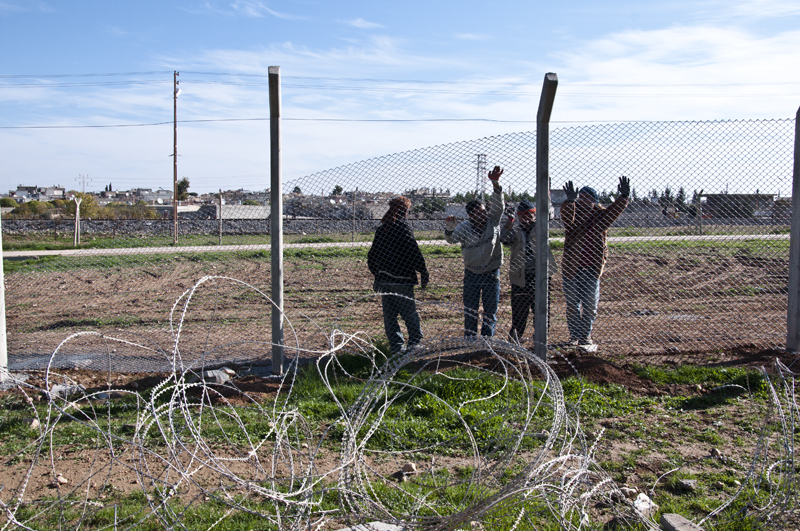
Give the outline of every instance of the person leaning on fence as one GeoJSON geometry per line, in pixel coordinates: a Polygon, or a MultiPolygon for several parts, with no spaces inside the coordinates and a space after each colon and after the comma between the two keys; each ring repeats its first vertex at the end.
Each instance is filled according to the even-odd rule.
{"type": "MultiPolygon", "coordinates": [[[[513,226],[513,217],[507,222],[501,235],[502,242],[510,245],[509,278],[511,286],[511,298],[512,324],[509,334],[509,341],[519,343],[525,331],[529,314],[534,307],[535,297],[536,243],[535,220],[536,208],[529,200],[522,200],[517,207],[518,224],[513,226]]],[[[558,271],[552,252],[548,250],[548,291],[550,283],[550,278],[558,271]]],[[[549,299],[548,301],[548,323],[549,321],[549,299]]]]}
{"type": "Polygon", "coordinates": [[[414,287],[417,283],[417,272],[420,272],[420,282],[423,289],[427,287],[429,276],[424,259],[409,223],[406,219],[411,206],[410,199],[400,196],[392,199],[389,203],[389,209],[383,217],[375,235],[373,243],[368,254],[368,268],[375,278],[374,291],[382,294],[382,307],[385,330],[392,354],[397,354],[403,349],[404,339],[398,320],[398,315],[404,320],[409,336],[407,349],[411,349],[419,343],[423,337],[414,297],[414,287]]]}
{"type": "Polygon", "coordinates": [[[445,239],[450,243],[460,243],[465,268],[463,294],[465,333],[466,338],[477,336],[479,307],[482,298],[483,304],[483,320],[481,330],[481,335],[490,337],[494,335],[500,294],[499,269],[502,265],[501,220],[504,209],[504,199],[499,179],[503,172],[498,165],[488,175],[493,185],[493,192],[488,213],[483,202],[477,199],[467,203],[466,208],[469,219],[458,224],[454,216],[447,216],[446,221],[445,239]]]}
{"type": "Polygon", "coordinates": [[[598,193],[587,185],[577,192],[571,180],[563,186],[568,198],[562,205],[560,212],[565,231],[565,243],[562,261],[562,274],[567,310],[567,323],[570,335],[570,343],[587,347],[594,344],[591,337],[594,322],[596,318],[600,292],[598,283],[608,256],[607,237],[608,229],[627,207],[630,193],[630,179],[624,176],[619,179],[618,193],[615,201],[607,208],[598,205],[598,193]]]}

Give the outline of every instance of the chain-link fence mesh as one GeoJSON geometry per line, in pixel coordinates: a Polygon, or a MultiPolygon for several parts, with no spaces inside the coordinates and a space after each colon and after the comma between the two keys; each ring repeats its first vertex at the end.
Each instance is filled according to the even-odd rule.
{"type": "MultiPolygon", "coordinates": [[[[564,182],[594,189],[601,207],[613,204],[621,175],[631,179],[629,204],[608,229],[608,259],[599,282],[599,306],[590,336],[604,357],[642,354],[657,362],[673,361],[686,354],[697,354],[701,362],[726,349],[745,347],[770,348],[785,344],[794,119],[710,122],[641,122],[552,129],[551,134],[551,247],[558,270],[550,280],[550,344],[564,345],[577,334],[569,330],[564,289],[564,182]]],[[[424,340],[463,336],[465,272],[462,245],[444,242],[448,215],[467,222],[466,204],[477,197],[485,200],[491,218],[492,185],[485,176],[494,165],[501,165],[504,211],[496,223],[499,238],[511,216],[516,218],[508,231],[520,230],[519,203],[534,199],[536,167],[536,133],[517,133],[399,153],[327,170],[284,184],[284,268],[287,341],[312,351],[328,347],[332,330],[363,331],[377,340],[386,340],[382,304],[369,268],[369,249],[393,198],[402,195],[410,200],[407,223],[417,241],[430,279],[427,289],[413,291],[424,340]]],[[[170,327],[172,304],[202,276],[221,276],[243,281],[270,293],[270,235],[268,194],[238,193],[180,214],[177,246],[173,244],[173,220],[82,219],[82,249],[72,251],[73,221],[3,219],[10,366],[19,368],[42,365],[62,339],[76,331],[90,329],[154,348],[151,359],[127,353],[124,342],[104,354],[73,341],[63,364],[91,368],[101,357],[104,369],[110,359],[115,370],[142,371],[165,368],[175,340],[170,327]],[[61,244],[65,251],[39,251],[61,244]]],[[[270,359],[270,307],[235,282],[214,278],[192,293],[192,309],[181,330],[181,356],[210,363],[270,359]]],[[[495,334],[505,338],[512,325],[510,255],[514,246],[503,249],[495,334]]],[[[597,265],[597,248],[582,239],[575,249],[577,264],[597,265]]],[[[410,258],[389,241],[387,259],[392,267],[410,258]]],[[[532,347],[533,325],[531,316],[520,343],[532,347]]]]}

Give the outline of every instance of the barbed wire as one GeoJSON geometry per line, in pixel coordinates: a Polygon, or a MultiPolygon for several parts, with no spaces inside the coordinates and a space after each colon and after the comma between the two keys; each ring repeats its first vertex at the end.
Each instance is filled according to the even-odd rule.
{"type": "MultiPolygon", "coordinates": [[[[101,390],[90,390],[54,368],[73,342],[90,338],[110,356],[116,343],[151,350],[148,346],[93,332],[80,332],[65,338],[54,351],[39,385],[24,380],[19,374],[8,374],[36,421],[36,438],[12,455],[4,456],[3,466],[18,469],[15,484],[1,486],[0,503],[8,527],[30,529],[45,520],[58,520],[62,529],[79,529],[101,517],[114,522],[105,528],[130,529],[154,520],[165,529],[185,529],[192,510],[211,502],[220,508],[209,527],[241,514],[257,516],[279,529],[321,529],[325,524],[364,523],[377,519],[412,529],[490,529],[499,522],[514,522],[510,529],[533,528],[542,518],[568,530],[593,529],[612,518],[620,528],[660,529],[639,511],[597,460],[602,431],[591,441],[581,429],[580,401],[570,405],[551,366],[519,346],[492,338],[433,337],[396,357],[386,358],[367,333],[336,328],[328,333],[329,347],[322,351],[305,347],[296,332],[301,328],[288,321],[290,362],[271,399],[253,396],[234,379],[215,385],[202,357],[183,351],[183,337],[193,331],[183,327],[192,312],[203,312],[199,299],[215,297],[210,287],[239,286],[247,289],[269,309],[275,305],[260,289],[230,277],[207,276],[185,291],[172,306],[170,325],[173,348],[162,352],[174,369],[147,393],[114,386],[111,372],[101,390]],[[306,349],[316,355],[315,369],[339,415],[328,425],[313,425],[290,399],[299,378],[298,354],[306,349]],[[449,437],[439,438],[405,432],[390,408],[403,403],[440,410],[439,421],[455,427],[449,437]],[[64,462],[58,433],[81,426],[84,465],[69,478],[61,474],[64,462]],[[134,476],[143,504],[135,512],[106,499],[119,492],[120,482],[134,476]],[[457,389],[485,378],[497,383],[474,395],[459,395],[457,389]],[[124,406],[135,410],[135,424],[121,427],[113,415],[124,406]],[[364,382],[354,399],[336,388],[341,379],[364,382]],[[56,494],[44,497],[40,474],[44,473],[56,494]],[[365,369],[354,373],[346,357],[362,359],[365,369]],[[338,508],[330,508],[330,499],[338,499],[338,508]],[[47,403],[37,408],[40,395],[47,403]]],[[[796,508],[794,452],[798,413],[794,373],[779,362],[775,381],[763,370],[769,389],[770,413],[765,415],[750,469],[739,491],[706,517],[720,524],[719,512],[735,503],[765,528],[776,527],[796,508]]]]}

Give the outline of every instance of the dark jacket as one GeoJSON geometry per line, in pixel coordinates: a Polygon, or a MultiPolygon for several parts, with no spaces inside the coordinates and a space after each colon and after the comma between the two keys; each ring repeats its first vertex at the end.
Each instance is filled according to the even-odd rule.
{"type": "Polygon", "coordinates": [[[574,201],[566,201],[561,208],[561,217],[565,230],[565,243],[562,261],[562,272],[563,278],[569,280],[574,278],[579,268],[591,269],[599,279],[601,275],[608,256],[607,239],[607,230],[622,213],[628,205],[628,198],[619,197],[607,209],[596,204],[591,207],[580,206],[574,201]]]}
{"type": "Polygon", "coordinates": [[[374,240],[368,254],[368,268],[378,282],[405,284],[417,284],[417,271],[421,272],[421,283],[426,286],[428,282],[428,273],[425,262],[409,223],[404,219],[399,219],[394,222],[381,224],[376,231],[374,240]]]}

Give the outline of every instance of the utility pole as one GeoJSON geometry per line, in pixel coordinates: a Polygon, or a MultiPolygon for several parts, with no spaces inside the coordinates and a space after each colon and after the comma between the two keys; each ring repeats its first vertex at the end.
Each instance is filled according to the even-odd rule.
{"type": "Polygon", "coordinates": [[[174,244],[177,245],[178,241],[178,166],[177,159],[178,155],[177,148],[177,98],[180,92],[178,77],[180,72],[174,71],[174,87],[173,91],[174,109],[174,129],[173,164],[173,213],[174,235],[174,244]]]}

